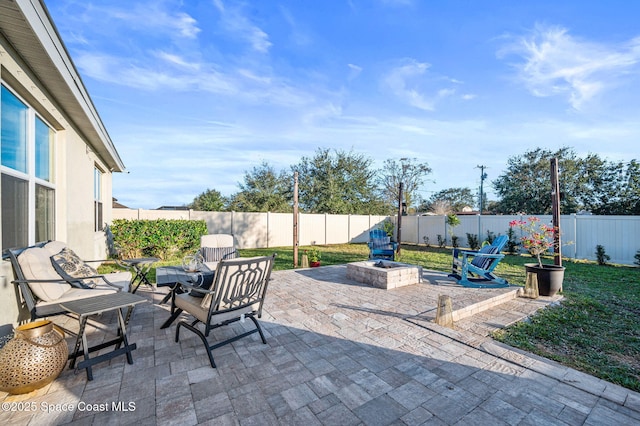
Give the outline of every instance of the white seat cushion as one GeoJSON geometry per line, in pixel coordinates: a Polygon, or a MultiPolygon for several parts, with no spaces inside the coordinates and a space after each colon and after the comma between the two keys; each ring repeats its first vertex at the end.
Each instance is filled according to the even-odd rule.
{"type": "Polygon", "coordinates": [[[229,234],[210,234],[201,236],[200,247],[235,247],[233,235],[229,234]]]}
{"type": "Polygon", "coordinates": [[[68,247],[67,246],[66,243],[59,241],[50,241],[43,246],[43,248],[49,252],[51,256],[55,255],[59,253],[64,249],[68,247]]]}
{"type": "MultiPolygon", "coordinates": [[[[18,257],[18,262],[26,280],[62,280],[62,278],[55,270],[50,260],[50,252],[43,248],[37,247],[33,247],[23,251],[18,257]]],[[[35,283],[28,283],[31,290],[37,298],[43,301],[50,301],[58,299],[72,287],[67,282],[51,282],[35,283]]]]}

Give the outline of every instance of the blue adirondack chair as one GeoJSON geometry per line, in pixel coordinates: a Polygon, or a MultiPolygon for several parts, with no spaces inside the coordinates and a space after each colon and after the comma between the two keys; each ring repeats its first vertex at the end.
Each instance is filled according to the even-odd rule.
{"type": "Polygon", "coordinates": [[[508,236],[499,236],[494,239],[492,244],[483,246],[479,251],[462,250],[457,248],[453,250],[453,254],[452,273],[448,276],[455,278],[459,284],[466,287],[481,288],[497,288],[510,286],[506,280],[495,275],[494,276],[493,271],[497,266],[504,255],[500,253],[508,241],[508,236]]]}
{"type": "Polygon", "coordinates": [[[395,255],[397,248],[397,243],[390,241],[390,238],[384,230],[380,229],[374,229],[369,232],[369,259],[386,259],[395,260],[395,255]]]}

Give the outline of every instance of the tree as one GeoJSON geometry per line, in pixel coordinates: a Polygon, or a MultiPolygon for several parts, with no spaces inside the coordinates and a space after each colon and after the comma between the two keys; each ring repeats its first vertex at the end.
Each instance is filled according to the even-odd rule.
{"type": "Polygon", "coordinates": [[[572,149],[566,147],[554,152],[538,148],[523,155],[509,158],[507,172],[494,181],[493,185],[501,199],[496,206],[496,212],[501,213],[525,212],[531,214],[550,214],[551,208],[550,158],[557,157],[559,161],[561,200],[561,211],[566,214],[585,210],[598,214],[617,214],[621,215],[638,214],[638,205],[640,197],[640,166],[635,159],[626,164],[621,162],[615,163],[602,159],[596,154],[589,154],[583,158],[578,157],[572,149]]]}
{"type": "Polygon", "coordinates": [[[431,169],[427,163],[418,163],[416,158],[402,158],[398,161],[390,159],[385,160],[384,164],[379,177],[378,184],[382,187],[383,197],[389,206],[397,206],[399,191],[399,183],[403,182],[403,200],[408,208],[415,204],[417,199],[417,191],[423,185],[425,176],[431,173],[431,169]]]}
{"type": "Polygon", "coordinates": [[[564,147],[554,152],[539,148],[529,151],[522,155],[509,158],[507,171],[493,182],[493,186],[499,196],[500,200],[497,205],[497,212],[506,214],[522,212],[530,214],[551,214],[551,199],[550,162],[551,158],[558,158],[561,177],[560,181],[561,197],[561,212],[566,213],[574,213],[585,207],[585,196],[590,191],[589,187],[597,184],[590,176],[603,174],[602,166],[597,155],[593,155],[585,160],[579,159],[571,148],[564,147]],[[585,169],[593,167],[593,175],[585,174],[585,169]]]}
{"type": "Polygon", "coordinates": [[[318,148],[313,158],[303,157],[298,165],[292,166],[292,170],[298,172],[300,210],[313,213],[352,214],[385,214],[385,210],[383,202],[376,192],[376,187],[374,181],[376,172],[371,169],[372,160],[362,155],[339,150],[332,152],[328,149],[318,148]]]}
{"type": "MultiPolygon", "coordinates": [[[[461,212],[465,206],[473,206],[475,203],[474,197],[470,188],[449,188],[449,189],[445,189],[433,194],[429,201],[431,206],[434,206],[438,204],[447,203],[450,207],[452,212],[461,212]]],[[[431,211],[435,211],[432,207],[431,211]]]]}
{"type": "Polygon", "coordinates": [[[191,209],[201,211],[223,211],[226,203],[226,199],[222,196],[220,192],[214,189],[208,189],[196,197],[194,199],[188,206],[191,209]]]}
{"type": "Polygon", "coordinates": [[[244,184],[240,183],[238,184],[240,191],[232,196],[229,205],[229,209],[237,211],[250,212],[290,212],[292,199],[292,186],[290,177],[284,171],[276,172],[275,169],[266,162],[262,162],[260,166],[255,167],[249,172],[245,172],[244,180],[244,184]]]}

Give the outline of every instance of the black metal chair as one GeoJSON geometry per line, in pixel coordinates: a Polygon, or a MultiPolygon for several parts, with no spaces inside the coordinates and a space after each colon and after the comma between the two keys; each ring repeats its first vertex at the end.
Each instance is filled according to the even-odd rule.
{"type": "Polygon", "coordinates": [[[202,341],[205,346],[212,367],[216,368],[212,353],[212,350],[257,332],[260,336],[263,343],[267,343],[257,318],[261,317],[263,305],[274,261],[276,254],[272,256],[230,259],[220,261],[211,288],[207,289],[184,283],[180,283],[185,292],[181,294],[176,294],[174,301],[173,313],[163,327],[166,327],[184,311],[196,318],[191,322],[182,320],[177,324],[175,339],[178,343],[181,326],[195,333],[202,341]],[[210,345],[207,340],[211,330],[246,319],[251,320],[256,328],[220,342],[210,345]],[[202,293],[203,297],[192,296],[193,291],[202,293]],[[198,328],[198,323],[202,323],[204,327],[204,332],[198,328]]]}

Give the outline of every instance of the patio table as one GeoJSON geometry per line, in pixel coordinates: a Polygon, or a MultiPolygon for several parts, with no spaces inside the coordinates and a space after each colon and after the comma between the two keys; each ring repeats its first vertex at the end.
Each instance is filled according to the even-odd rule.
{"type": "Polygon", "coordinates": [[[126,266],[133,269],[134,274],[130,282],[130,289],[131,293],[135,293],[141,284],[144,284],[153,287],[153,286],[147,277],[152,265],[160,260],[159,258],[151,257],[146,257],[142,258],[137,258],[125,259],[120,262],[126,266]]]}
{"type": "Polygon", "coordinates": [[[156,270],[156,287],[170,286],[170,290],[160,303],[165,303],[171,298],[171,316],[160,328],[168,328],[175,318],[173,316],[175,303],[175,298],[176,292],[181,292],[180,287],[180,283],[184,283],[192,285],[201,285],[210,286],[214,278],[215,272],[203,264],[199,271],[185,271],[183,267],[179,266],[174,266],[158,267],[156,270]]]}
{"type": "Polygon", "coordinates": [[[80,355],[80,345],[82,345],[82,352],[85,359],[77,364],[77,369],[86,369],[87,379],[93,381],[92,366],[98,363],[109,360],[119,355],[126,354],[128,364],[133,364],[133,359],[131,353],[138,346],[134,343],[129,345],[126,332],[126,323],[122,314],[122,308],[128,308],[127,319],[136,304],[146,302],[146,298],[127,292],[114,293],[60,303],[64,309],[79,316],[79,329],[74,350],[69,356],[70,364],[69,368],[73,370],[76,360],[80,355]],[[87,342],[86,329],[86,324],[89,316],[103,313],[116,309],[118,320],[118,337],[103,343],[90,347],[87,342]],[[115,344],[113,351],[90,358],[89,354],[107,347],[115,344]]]}
{"type": "Polygon", "coordinates": [[[199,271],[185,271],[183,267],[179,266],[170,266],[158,267],[156,270],[156,287],[170,287],[170,291],[163,299],[160,303],[166,303],[169,299],[175,297],[174,293],[180,282],[183,282],[197,285],[200,282],[213,278],[214,272],[204,264],[199,271]]]}

